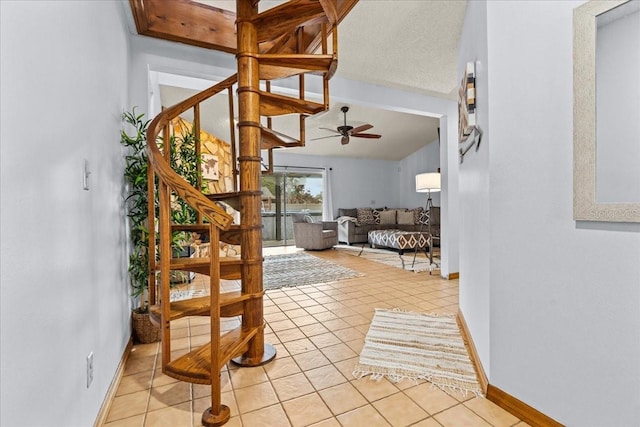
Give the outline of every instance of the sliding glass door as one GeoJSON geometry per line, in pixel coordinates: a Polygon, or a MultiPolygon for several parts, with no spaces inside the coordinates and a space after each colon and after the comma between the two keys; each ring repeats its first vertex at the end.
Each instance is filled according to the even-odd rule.
{"type": "Polygon", "coordinates": [[[307,168],[274,167],[274,173],[270,175],[262,175],[262,192],[263,247],[294,245],[291,213],[306,213],[313,217],[315,221],[322,221],[322,216],[324,185],[323,173],[325,169],[307,168]]]}

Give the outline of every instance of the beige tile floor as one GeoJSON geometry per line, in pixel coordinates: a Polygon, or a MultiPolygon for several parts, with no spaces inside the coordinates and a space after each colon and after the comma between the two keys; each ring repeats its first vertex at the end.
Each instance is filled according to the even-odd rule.
{"type": "MultiPolygon", "coordinates": [[[[408,272],[333,250],[311,253],[364,273],[362,277],[309,286],[286,288],[268,291],[264,299],[265,340],[277,348],[277,359],[261,367],[238,368],[230,364],[222,370],[222,402],[231,408],[231,418],[227,426],[261,427],[312,426],[320,427],[435,426],[455,427],[460,426],[527,426],[523,422],[486,399],[459,395],[449,395],[425,382],[403,381],[399,383],[354,378],[351,373],[356,363],[375,308],[397,308],[421,312],[456,313],[458,301],[458,280],[445,281],[436,274],[408,272]]],[[[133,346],[123,376],[109,410],[104,427],[154,426],[188,427],[201,425],[202,412],[210,406],[210,387],[178,381],[162,374],[160,366],[160,345],[156,343],[133,346]]],[[[208,341],[208,318],[191,317],[172,323],[172,352],[178,356],[208,341]]],[[[264,255],[295,249],[268,248],[264,255]]],[[[237,326],[238,319],[229,319],[224,326],[230,328],[237,326]]],[[[225,282],[224,286],[231,289],[240,286],[235,282],[225,282]]],[[[204,281],[196,279],[193,286],[203,286],[204,281]]]]}

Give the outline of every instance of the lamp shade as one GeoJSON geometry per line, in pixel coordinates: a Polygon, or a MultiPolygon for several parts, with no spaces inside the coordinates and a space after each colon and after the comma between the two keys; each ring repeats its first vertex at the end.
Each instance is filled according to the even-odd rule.
{"type": "Polygon", "coordinates": [[[437,172],[432,173],[424,173],[416,175],[415,179],[416,181],[416,192],[437,192],[441,190],[441,174],[437,172]]]}

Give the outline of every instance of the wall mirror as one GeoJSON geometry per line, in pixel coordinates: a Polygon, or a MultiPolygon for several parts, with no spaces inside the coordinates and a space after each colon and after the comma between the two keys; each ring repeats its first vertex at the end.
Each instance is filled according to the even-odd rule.
{"type": "Polygon", "coordinates": [[[640,0],[622,0],[618,1],[590,1],[574,10],[574,216],[574,220],[625,222],[640,222],[640,0]]]}

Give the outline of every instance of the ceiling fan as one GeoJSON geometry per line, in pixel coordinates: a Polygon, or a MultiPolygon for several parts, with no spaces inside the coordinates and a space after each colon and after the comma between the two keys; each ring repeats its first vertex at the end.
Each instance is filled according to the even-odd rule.
{"type": "Polygon", "coordinates": [[[341,144],[345,145],[349,143],[351,137],[367,138],[372,139],[377,139],[381,138],[381,135],[368,133],[361,133],[374,127],[373,125],[367,124],[355,127],[347,125],[346,113],[350,110],[348,106],[344,106],[340,108],[344,115],[344,125],[336,127],[338,129],[324,128],[319,128],[321,129],[328,130],[337,134],[318,138],[314,138],[311,140],[316,140],[341,136],[341,144]]]}

